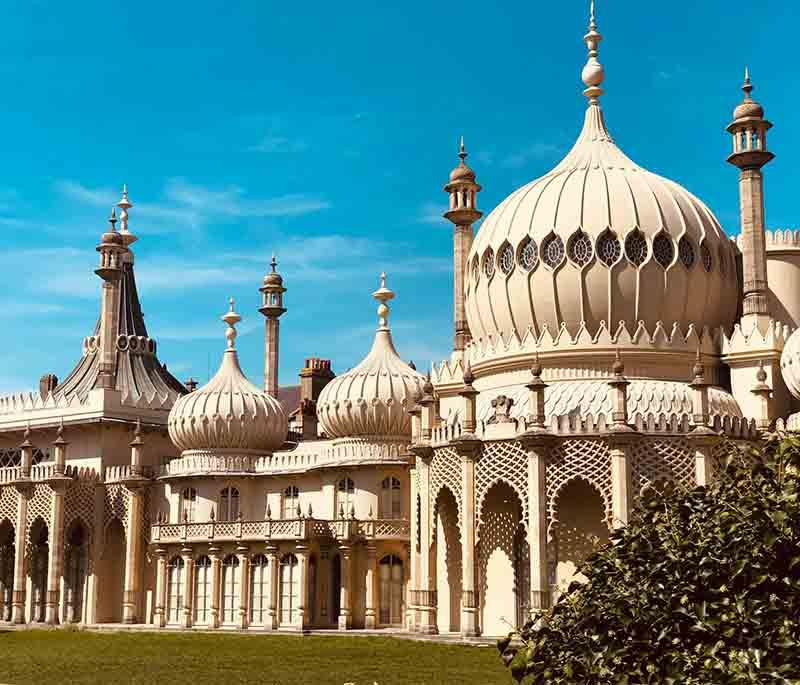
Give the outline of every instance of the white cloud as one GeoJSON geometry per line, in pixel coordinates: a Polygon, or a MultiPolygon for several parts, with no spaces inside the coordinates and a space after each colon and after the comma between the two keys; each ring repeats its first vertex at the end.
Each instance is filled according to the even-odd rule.
{"type": "Polygon", "coordinates": [[[516,169],[524,166],[529,162],[533,160],[551,159],[562,151],[562,148],[558,145],[546,142],[535,142],[502,159],[501,165],[507,168],[516,169]]]}

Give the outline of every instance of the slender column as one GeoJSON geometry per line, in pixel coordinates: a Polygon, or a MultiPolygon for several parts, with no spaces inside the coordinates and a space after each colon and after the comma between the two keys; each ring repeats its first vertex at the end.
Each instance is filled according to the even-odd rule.
{"type": "Polygon", "coordinates": [[[278,376],[279,342],[280,338],[279,331],[280,322],[278,318],[267,318],[265,322],[265,392],[273,397],[277,397],[278,389],[278,376]]]}
{"type": "Polygon", "coordinates": [[[370,630],[375,629],[377,624],[376,618],[375,597],[375,587],[377,560],[377,551],[374,545],[371,544],[367,546],[367,560],[365,598],[365,629],[370,630]]]}
{"type": "Polygon", "coordinates": [[[141,523],[142,491],[137,488],[130,489],[128,520],[128,534],[126,538],[126,548],[123,611],[123,622],[127,624],[133,624],[138,622],[138,609],[140,602],[141,552],[141,542],[142,538],[141,523]]]}
{"type": "Polygon", "coordinates": [[[51,625],[58,624],[59,591],[63,568],[64,540],[64,500],[66,485],[62,480],[50,482],[53,489],[52,503],[51,530],[48,552],[48,572],[47,593],[45,607],[45,622],[51,625]]]}
{"type": "Polygon", "coordinates": [[[186,546],[181,549],[181,555],[183,562],[182,582],[183,588],[183,616],[181,626],[185,628],[191,628],[193,621],[193,607],[194,599],[193,595],[194,569],[194,560],[193,551],[191,547],[186,546]]]}
{"type": "Polygon", "coordinates": [[[238,625],[239,629],[246,629],[248,626],[248,609],[250,600],[249,595],[250,582],[249,581],[250,571],[249,550],[245,545],[239,545],[236,550],[240,569],[240,590],[239,594],[238,625]]]}
{"type": "Polygon", "coordinates": [[[420,633],[433,634],[438,632],[437,628],[435,579],[431,575],[432,516],[430,497],[430,462],[433,455],[432,450],[428,450],[417,462],[420,479],[421,506],[420,511],[420,572],[418,592],[418,629],[420,633]]]}
{"type": "Polygon", "coordinates": [[[768,293],[764,223],[763,178],[760,168],[745,168],[741,170],[739,183],[741,220],[741,242],[743,258],[743,316],[745,320],[752,318],[760,322],[769,318],[768,293]]]}
{"type": "Polygon", "coordinates": [[[480,441],[476,439],[462,439],[455,445],[461,456],[461,462],[463,513],[461,525],[462,561],[461,634],[466,637],[477,635],[477,605],[475,589],[475,471],[476,461],[480,453],[481,445],[480,441]]]}
{"type": "Polygon", "coordinates": [[[339,626],[339,630],[350,630],[352,623],[352,618],[350,604],[351,584],[351,558],[352,550],[350,546],[341,544],[340,549],[341,577],[340,596],[339,626]]]}
{"type": "Polygon", "coordinates": [[[209,554],[212,563],[211,604],[211,627],[217,629],[220,625],[220,595],[221,573],[221,556],[220,558],[221,549],[215,546],[209,547],[209,554]]]}
{"type": "Polygon", "coordinates": [[[532,618],[539,611],[550,606],[550,585],[548,575],[547,540],[546,475],[546,464],[553,441],[551,437],[544,435],[526,441],[528,460],[528,481],[529,503],[527,534],[530,553],[530,613],[532,618]]]}
{"type": "Polygon", "coordinates": [[[465,276],[467,268],[467,257],[473,242],[473,229],[472,224],[466,225],[455,225],[454,231],[454,350],[463,351],[471,337],[466,315],[465,296],[465,276]]]}
{"type": "Polygon", "coordinates": [[[299,580],[300,595],[299,600],[297,626],[300,630],[304,630],[308,626],[310,614],[308,606],[308,600],[309,596],[308,587],[309,574],[308,570],[309,562],[309,553],[307,545],[298,544],[294,550],[298,560],[299,580]]]}
{"type": "Polygon", "coordinates": [[[416,609],[417,597],[417,568],[419,553],[417,545],[419,526],[417,503],[418,494],[417,481],[417,471],[415,467],[409,470],[411,498],[410,521],[410,541],[406,564],[408,568],[408,584],[409,590],[406,603],[406,629],[410,632],[416,631],[417,615],[416,609]]]}
{"type": "MultiPolygon", "coordinates": [[[[693,398],[693,409],[692,428],[688,436],[695,453],[695,470],[696,484],[704,486],[710,484],[712,477],[712,468],[711,457],[713,445],[717,442],[718,436],[710,427],[708,384],[705,379],[705,373],[700,354],[699,348],[693,370],[694,377],[691,386],[693,398]]],[[[769,387],[765,385],[766,375],[762,367],[759,368],[757,390],[764,389],[769,393],[769,387]]]]}
{"type": "Polygon", "coordinates": [[[266,552],[268,560],[269,582],[270,593],[269,596],[268,621],[267,629],[274,630],[278,628],[278,604],[279,588],[278,584],[279,580],[278,574],[279,568],[278,547],[271,545],[267,545],[266,552]]]}
{"type": "Polygon", "coordinates": [[[157,627],[162,628],[166,625],[166,575],[167,571],[166,564],[166,558],[167,552],[166,548],[158,547],[156,553],[158,557],[157,566],[156,589],[155,623],[157,627]]]}
{"type": "Polygon", "coordinates": [[[612,477],[612,526],[616,529],[628,524],[631,508],[631,471],[629,457],[629,440],[614,439],[610,444],[611,473],[612,477]]]}
{"type": "Polygon", "coordinates": [[[12,594],[12,621],[16,624],[23,624],[27,621],[25,615],[26,585],[25,562],[25,550],[27,542],[26,528],[28,503],[33,490],[30,484],[18,482],[17,487],[18,494],[17,509],[17,516],[15,530],[14,584],[12,594]]]}

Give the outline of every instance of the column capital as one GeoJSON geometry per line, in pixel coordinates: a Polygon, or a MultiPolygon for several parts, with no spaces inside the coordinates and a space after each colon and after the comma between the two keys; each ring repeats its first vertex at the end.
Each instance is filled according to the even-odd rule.
{"type": "Polygon", "coordinates": [[[166,560],[166,558],[168,551],[166,547],[162,546],[157,546],[155,550],[156,554],[162,561],[166,560]]]}
{"type": "Polygon", "coordinates": [[[557,445],[559,441],[558,437],[548,430],[535,428],[526,431],[519,436],[519,440],[525,450],[529,452],[541,452],[541,456],[545,456],[550,449],[557,445]]]}
{"type": "Polygon", "coordinates": [[[419,442],[409,446],[409,451],[422,460],[424,464],[429,464],[435,452],[429,442],[419,442]]]}
{"type": "Polygon", "coordinates": [[[465,459],[476,461],[481,457],[483,442],[473,434],[467,433],[454,439],[451,444],[459,455],[465,459]]]}
{"type": "Polygon", "coordinates": [[[635,443],[641,438],[641,434],[632,427],[626,424],[616,424],[609,428],[607,440],[611,448],[623,448],[635,443]]]}

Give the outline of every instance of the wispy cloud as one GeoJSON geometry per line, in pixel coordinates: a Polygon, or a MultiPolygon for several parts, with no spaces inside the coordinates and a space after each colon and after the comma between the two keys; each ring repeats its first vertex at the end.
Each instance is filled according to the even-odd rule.
{"type": "Polygon", "coordinates": [[[562,152],[562,148],[558,145],[552,143],[539,141],[533,143],[504,158],[501,162],[501,166],[511,169],[517,169],[522,167],[534,160],[546,160],[551,158],[562,152]]]}

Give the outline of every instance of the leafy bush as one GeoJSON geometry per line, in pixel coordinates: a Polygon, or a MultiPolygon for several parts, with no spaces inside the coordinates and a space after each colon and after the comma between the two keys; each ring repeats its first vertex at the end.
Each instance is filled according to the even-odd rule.
{"type": "Polygon", "coordinates": [[[644,492],[628,526],[611,534],[611,543],[587,559],[580,570],[589,580],[584,584],[574,582],[556,604],[518,632],[497,643],[503,659],[517,681],[547,685],[726,684],[800,684],[800,436],[771,436],[761,448],[745,453],[732,446],[728,468],[712,485],[687,491],[649,488],[644,492]]]}

